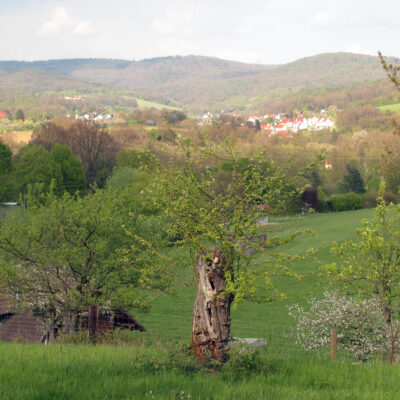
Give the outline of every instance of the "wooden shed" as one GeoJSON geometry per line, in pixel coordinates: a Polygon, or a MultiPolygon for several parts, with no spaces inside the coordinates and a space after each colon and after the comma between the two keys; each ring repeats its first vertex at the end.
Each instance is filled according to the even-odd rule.
{"type": "MultiPolygon", "coordinates": [[[[5,341],[10,342],[19,341],[29,343],[44,343],[48,337],[48,333],[41,320],[37,317],[26,312],[20,313],[13,311],[9,304],[5,298],[0,297],[0,341],[5,341]]],[[[98,309],[96,317],[96,329],[99,334],[103,334],[108,331],[112,331],[118,329],[124,329],[145,331],[145,328],[127,312],[120,309],[98,309]]],[[[88,329],[88,314],[83,313],[80,319],[78,329],[83,330],[88,329]]]]}

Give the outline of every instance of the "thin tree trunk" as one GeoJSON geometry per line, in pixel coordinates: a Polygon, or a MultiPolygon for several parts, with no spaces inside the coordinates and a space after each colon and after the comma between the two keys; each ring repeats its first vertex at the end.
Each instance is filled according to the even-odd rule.
{"type": "Polygon", "coordinates": [[[391,319],[391,313],[390,309],[386,308],[385,313],[386,320],[388,332],[388,354],[387,359],[388,363],[392,363],[393,362],[394,352],[394,343],[395,341],[391,319]]]}
{"type": "Polygon", "coordinates": [[[50,322],[48,331],[47,336],[45,342],[45,344],[54,344],[56,339],[56,313],[54,309],[52,309],[50,313],[50,322]]]}
{"type": "Polygon", "coordinates": [[[72,323],[72,312],[68,311],[70,312],[66,312],[65,319],[64,329],[64,333],[67,335],[70,335],[71,331],[72,323]]]}
{"type": "Polygon", "coordinates": [[[194,352],[200,360],[211,357],[220,360],[225,361],[228,353],[228,342],[230,338],[231,317],[230,316],[230,307],[233,300],[233,295],[225,293],[226,284],[224,260],[220,251],[215,251],[211,254],[200,256],[197,263],[198,285],[197,295],[194,306],[191,343],[194,352]]]}
{"type": "Polygon", "coordinates": [[[89,340],[90,342],[95,343],[97,342],[97,332],[98,312],[98,307],[96,306],[90,306],[88,312],[88,320],[89,340]]]}

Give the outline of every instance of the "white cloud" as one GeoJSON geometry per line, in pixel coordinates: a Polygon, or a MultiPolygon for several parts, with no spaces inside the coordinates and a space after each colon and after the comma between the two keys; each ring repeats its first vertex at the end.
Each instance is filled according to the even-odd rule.
{"type": "Polygon", "coordinates": [[[363,47],[358,44],[353,44],[345,48],[344,52],[363,54],[376,56],[377,51],[376,50],[374,51],[369,50],[363,47]]]}
{"type": "Polygon", "coordinates": [[[76,23],[73,30],[73,34],[78,36],[82,36],[89,35],[94,33],[94,29],[91,21],[90,20],[86,20],[84,21],[80,21],[76,23]]]}
{"type": "Polygon", "coordinates": [[[51,19],[48,21],[42,24],[37,33],[40,35],[46,36],[58,34],[60,32],[65,28],[71,25],[73,22],[70,16],[67,11],[64,7],[57,7],[51,19]]]}
{"type": "Polygon", "coordinates": [[[320,24],[325,24],[331,22],[331,17],[328,13],[324,12],[320,12],[316,14],[309,17],[308,20],[313,24],[319,25],[320,24]]]}
{"type": "Polygon", "coordinates": [[[54,36],[67,31],[72,31],[73,35],[80,36],[89,35],[95,32],[91,20],[81,20],[72,18],[68,11],[63,7],[57,7],[51,19],[48,21],[42,24],[37,33],[42,36],[54,36]]]}
{"type": "Polygon", "coordinates": [[[158,18],[151,21],[150,26],[151,30],[152,30],[156,33],[162,35],[168,35],[174,32],[175,31],[175,27],[173,23],[170,23],[164,20],[158,19],[158,18]]]}

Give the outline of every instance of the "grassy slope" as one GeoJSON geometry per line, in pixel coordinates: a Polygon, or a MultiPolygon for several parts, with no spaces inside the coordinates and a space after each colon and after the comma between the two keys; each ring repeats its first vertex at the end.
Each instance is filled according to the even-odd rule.
{"type": "Polygon", "coordinates": [[[396,103],[398,104],[393,104],[381,106],[379,108],[384,111],[386,110],[398,112],[400,113],[400,103],[396,103]]]}
{"type": "MultiPolygon", "coordinates": [[[[278,279],[277,283],[279,287],[289,297],[285,301],[267,304],[258,304],[247,302],[242,303],[233,311],[232,320],[232,335],[242,337],[263,337],[271,340],[271,351],[278,354],[282,351],[286,354],[298,353],[302,351],[294,344],[292,339],[285,337],[289,331],[293,327],[293,323],[288,314],[287,306],[294,303],[304,303],[309,295],[317,295],[323,291],[323,286],[318,276],[318,262],[311,258],[296,265],[296,271],[305,275],[304,279],[299,280],[283,277],[278,279]]],[[[190,334],[193,302],[195,298],[196,290],[191,278],[193,276],[190,266],[181,273],[180,280],[183,284],[175,296],[165,296],[158,299],[155,303],[150,313],[137,315],[140,321],[156,336],[189,341],[190,334]]],[[[297,239],[294,243],[290,244],[290,251],[296,253],[302,252],[311,247],[317,248],[324,242],[329,244],[319,250],[318,258],[322,264],[329,263],[332,259],[329,251],[331,242],[335,240],[339,242],[353,237],[355,228],[360,226],[362,218],[371,218],[374,210],[360,210],[360,211],[314,215],[307,216],[299,222],[301,227],[314,229],[317,237],[304,236],[297,239]]],[[[184,254],[179,254],[178,262],[185,263],[184,254]]],[[[295,223],[295,219],[290,219],[285,225],[289,226],[295,223]]]]}
{"type": "MultiPolygon", "coordinates": [[[[190,330],[192,304],[195,292],[193,284],[185,287],[174,297],[159,298],[150,314],[140,316],[141,321],[151,330],[151,335],[138,334],[137,346],[99,346],[63,345],[49,346],[0,343],[0,399],[8,399],[148,399],[300,399],[364,399],[377,400],[397,397],[400,390],[400,371],[396,365],[390,366],[373,362],[363,365],[355,365],[349,362],[332,363],[325,360],[311,359],[293,345],[293,341],[284,335],[292,325],[287,315],[287,305],[295,301],[305,301],[304,296],[317,295],[322,291],[317,274],[317,262],[310,260],[298,265],[298,272],[312,273],[300,281],[280,279],[280,285],[292,299],[281,303],[256,305],[247,303],[241,304],[233,314],[233,334],[240,336],[266,336],[273,331],[268,367],[264,374],[255,374],[239,379],[229,375],[182,372],[165,366],[164,362],[169,356],[164,344],[157,344],[156,336],[167,339],[188,339],[190,330]],[[152,345],[142,345],[150,338],[152,345]]],[[[364,218],[371,218],[373,210],[307,216],[300,223],[302,227],[316,229],[317,238],[303,237],[290,245],[290,252],[300,252],[311,246],[316,247],[323,242],[341,241],[354,237],[354,230],[364,218]]],[[[319,252],[320,263],[328,263],[331,258],[328,245],[319,252]]],[[[188,268],[181,278],[182,282],[191,276],[188,268]]],[[[294,218],[290,218],[284,226],[294,224],[294,218]]],[[[181,253],[176,262],[183,262],[181,253]]],[[[339,352],[339,360],[344,356],[339,352]]]]}
{"type": "Polygon", "coordinates": [[[160,110],[164,109],[175,110],[180,110],[181,108],[170,106],[154,102],[136,98],[137,103],[139,108],[154,108],[160,110]]]}

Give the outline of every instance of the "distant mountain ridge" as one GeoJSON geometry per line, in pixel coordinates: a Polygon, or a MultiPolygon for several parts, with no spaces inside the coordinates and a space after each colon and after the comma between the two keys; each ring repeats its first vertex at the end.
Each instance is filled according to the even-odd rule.
{"type": "MultiPolygon", "coordinates": [[[[51,72],[49,85],[41,84],[46,87],[56,86],[57,75],[60,80],[59,88],[66,84],[70,89],[82,82],[113,86],[131,91],[145,98],[167,104],[178,104],[193,112],[212,111],[223,108],[228,111],[241,110],[252,107],[267,99],[286,96],[307,88],[326,88],[382,79],[385,75],[377,57],[350,53],[327,53],[300,59],[284,65],[267,65],[249,64],[210,57],[198,56],[179,56],[161,57],[136,61],[104,59],[73,59],[26,62],[12,61],[0,61],[0,84],[6,83],[8,77],[24,71],[41,70],[51,72]]],[[[391,58],[390,62],[399,60],[391,58]]]]}

